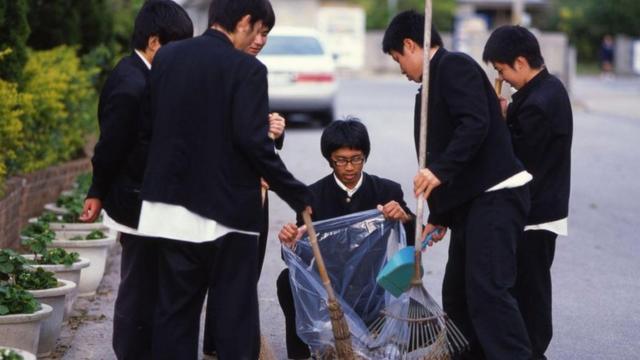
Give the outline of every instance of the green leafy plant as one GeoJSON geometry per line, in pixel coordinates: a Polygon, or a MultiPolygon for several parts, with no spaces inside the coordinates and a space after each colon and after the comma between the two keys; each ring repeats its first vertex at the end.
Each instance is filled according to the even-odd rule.
{"type": "Polygon", "coordinates": [[[30,224],[22,231],[23,238],[24,236],[22,243],[34,254],[36,262],[39,256],[45,255],[47,252],[47,248],[51,243],[55,237],[55,233],[50,229],[48,223],[38,221],[30,224]]]}
{"type": "Polygon", "coordinates": [[[2,285],[0,288],[0,315],[21,314],[30,314],[36,312],[40,307],[40,305],[32,295],[20,287],[15,285],[2,285]]]}
{"type": "Polygon", "coordinates": [[[13,283],[15,279],[14,280],[14,275],[22,271],[26,263],[26,259],[14,251],[10,249],[2,249],[0,252],[0,283],[6,284],[7,283],[13,283]]]}
{"type": "Polygon", "coordinates": [[[102,239],[106,238],[106,236],[102,231],[98,230],[93,230],[84,238],[87,240],[93,240],[102,239]]]}
{"type": "Polygon", "coordinates": [[[56,222],[60,221],[59,216],[56,214],[52,212],[48,212],[48,211],[43,213],[38,217],[38,221],[41,222],[48,223],[52,222],[56,222]]]}
{"type": "Polygon", "coordinates": [[[16,284],[23,288],[27,290],[40,290],[54,288],[58,286],[58,282],[53,272],[47,271],[39,267],[33,270],[25,270],[19,273],[16,278],[16,284]]]}
{"type": "Polygon", "coordinates": [[[23,356],[10,349],[2,348],[0,348],[0,360],[24,360],[23,356]]]}
{"type": "Polygon", "coordinates": [[[54,248],[52,249],[48,249],[46,253],[40,257],[37,261],[38,264],[57,265],[61,265],[70,266],[74,263],[79,261],[79,254],[76,252],[68,252],[62,248],[54,248]]]}

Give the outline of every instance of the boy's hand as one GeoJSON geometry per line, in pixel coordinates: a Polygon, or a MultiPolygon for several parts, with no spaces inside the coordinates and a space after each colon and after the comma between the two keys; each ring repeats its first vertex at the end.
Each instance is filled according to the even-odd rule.
{"type": "Polygon", "coordinates": [[[84,206],[81,214],[79,220],[83,222],[94,222],[98,217],[101,211],[102,207],[101,200],[96,198],[87,198],[84,203],[84,206]]]}
{"type": "Polygon", "coordinates": [[[409,220],[409,217],[399,203],[395,201],[391,201],[383,205],[377,205],[377,209],[382,212],[385,218],[389,220],[396,220],[401,222],[405,222],[409,220]]]}
{"type": "Polygon", "coordinates": [[[501,96],[500,95],[499,99],[501,110],[501,111],[503,118],[504,119],[506,120],[508,104],[508,100],[505,98],[501,96]]]}
{"type": "Polygon", "coordinates": [[[441,185],[441,181],[427,168],[423,169],[420,169],[418,173],[414,178],[414,193],[416,197],[423,195],[426,201],[434,189],[441,185]]]}
{"type": "Polygon", "coordinates": [[[278,113],[274,112],[269,114],[269,137],[274,140],[282,136],[286,125],[285,119],[278,113]]]}
{"type": "Polygon", "coordinates": [[[433,244],[442,240],[446,234],[447,228],[443,226],[435,225],[429,223],[423,228],[422,237],[423,239],[427,239],[426,238],[431,232],[436,231],[432,236],[432,237],[428,245],[428,246],[432,246],[433,244]]]}
{"type": "Polygon", "coordinates": [[[285,245],[292,248],[295,244],[302,236],[306,231],[306,226],[303,225],[299,228],[294,224],[289,223],[289,224],[284,225],[278,235],[279,240],[285,245]]]}

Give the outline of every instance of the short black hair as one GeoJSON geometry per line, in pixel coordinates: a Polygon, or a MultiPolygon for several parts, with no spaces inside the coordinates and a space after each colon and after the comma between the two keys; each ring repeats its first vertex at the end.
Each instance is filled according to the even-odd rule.
{"type": "MultiPolygon", "coordinates": [[[[425,16],[413,10],[408,10],[398,14],[393,18],[385,31],[382,44],[383,53],[389,54],[393,50],[403,55],[404,45],[404,39],[410,39],[423,48],[424,40],[425,16]]],[[[443,47],[443,42],[441,37],[435,26],[432,23],[431,32],[431,48],[438,47],[443,47]]]]}
{"type": "Polygon", "coordinates": [[[356,150],[361,150],[367,159],[370,152],[370,142],[368,132],[365,125],[361,123],[359,119],[354,117],[349,116],[341,120],[336,120],[330,123],[324,130],[321,136],[321,151],[323,156],[332,164],[331,158],[331,154],[338,149],[345,147],[356,150]]]}
{"type": "Polygon", "coordinates": [[[229,32],[233,32],[238,22],[246,15],[252,16],[250,22],[252,26],[258,21],[265,22],[268,16],[268,8],[270,4],[268,0],[212,0],[209,7],[209,27],[216,23],[229,32]]]}
{"type": "Polygon", "coordinates": [[[149,38],[153,36],[158,36],[160,44],[164,45],[169,42],[189,38],[193,36],[193,24],[187,12],[178,4],[170,0],[154,0],[145,2],[145,3],[136,16],[132,38],[132,45],[134,49],[143,50],[147,48],[149,38]]]}
{"type": "Polygon", "coordinates": [[[544,64],[544,60],[536,37],[526,28],[516,25],[505,25],[496,29],[490,36],[485,46],[483,53],[483,62],[494,62],[505,63],[512,67],[516,59],[520,56],[524,57],[528,62],[530,67],[536,69],[541,68],[544,64]]]}
{"type": "Polygon", "coordinates": [[[270,1],[267,1],[267,14],[264,20],[263,21],[264,26],[268,28],[270,32],[271,29],[272,30],[275,25],[276,18],[275,17],[275,13],[271,4],[270,1]]]}

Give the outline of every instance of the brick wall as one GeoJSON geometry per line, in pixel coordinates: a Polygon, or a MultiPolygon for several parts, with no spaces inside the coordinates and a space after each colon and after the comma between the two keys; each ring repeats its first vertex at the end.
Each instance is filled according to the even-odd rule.
{"type": "Polygon", "coordinates": [[[82,159],[49,168],[19,177],[9,179],[6,184],[5,196],[0,201],[0,248],[10,247],[15,249],[19,244],[19,231],[27,222],[29,218],[39,215],[42,211],[44,204],[55,201],[62,191],[71,187],[78,174],[92,170],[89,159],[82,159]]]}

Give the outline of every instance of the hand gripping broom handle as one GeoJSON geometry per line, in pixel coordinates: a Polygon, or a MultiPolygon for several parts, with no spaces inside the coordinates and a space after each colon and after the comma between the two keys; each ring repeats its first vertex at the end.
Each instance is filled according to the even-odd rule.
{"type": "MultiPolygon", "coordinates": [[[[419,144],[419,165],[420,169],[426,168],[427,142],[427,124],[430,67],[430,62],[429,53],[431,46],[432,3],[432,0],[425,0],[425,18],[424,39],[423,46],[424,56],[422,78],[422,87],[419,144]]],[[[414,264],[414,277],[412,283],[417,283],[422,284],[420,268],[421,262],[422,234],[422,224],[424,212],[424,199],[421,193],[417,198],[417,202],[415,236],[417,243],[415,247],[414,264]]]]}

